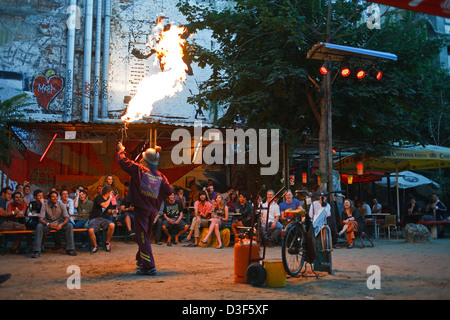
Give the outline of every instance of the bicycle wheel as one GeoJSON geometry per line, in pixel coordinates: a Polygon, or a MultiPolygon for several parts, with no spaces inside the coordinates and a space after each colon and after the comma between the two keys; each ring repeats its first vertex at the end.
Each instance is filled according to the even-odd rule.
{"type": "Polygon", "coordinates": [[[324,253],[324,260],[322,264],[326,272],[330,274],[332,273],[332,245],[331,230],[328,226],[324,226],[321,230],[321,235],[322,249],[324,253]]]}
{"type": "Polygon", "coordinates": [[[302,227],[299,223],[295,223],[288,226],[282,245],[282,257],[283,265],[286,271],[290,276],[294,276],[298,275],[302,268],[305,260],[304,256],[303,243],[304,240],[302,227]]]}

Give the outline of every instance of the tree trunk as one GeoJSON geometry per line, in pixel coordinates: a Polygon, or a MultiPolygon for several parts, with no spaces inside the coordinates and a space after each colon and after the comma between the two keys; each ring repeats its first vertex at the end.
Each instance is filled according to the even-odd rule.
{"type": "Polygon", "coordinates": [[[328,175],[328,154],[327,150],[328,142],[328,119],[327,86],[327,81],[328,75],[324,75],[323,78],[321,91],[320,112],[320,119],[319,142],[319,170],[322,174],[321,176],[319,190],[325,190],[325,179],[328,175]]]}
{"type": "Polygon", "coordinates": [[[332,75],[330,70],[327,75],[326,83],[327,87],[326,95],[327,113],[327,144],[326,148],[327,152],[327,181],[328,191],[331,192],[333,188],[333,176],[332,171],[333,173],[332,150],[333,146],[332,145],[332,108],[331,93],[331,89],[332,75]]]}

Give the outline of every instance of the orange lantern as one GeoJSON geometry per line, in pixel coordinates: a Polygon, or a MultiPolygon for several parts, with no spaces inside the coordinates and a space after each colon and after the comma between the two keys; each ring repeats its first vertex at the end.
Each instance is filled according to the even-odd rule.
{"type": "Polygon", "coordinates": [[[307,183],[307,174],[308,173],[304,172],[302,174],[302,183],[305,184],[307,183]]]}
{"type": "Polygon", "coordinates": [[[348,176],[347,180],[348,184],[352,184],[353,182],[353,175],[348,175],[348,176]]]}

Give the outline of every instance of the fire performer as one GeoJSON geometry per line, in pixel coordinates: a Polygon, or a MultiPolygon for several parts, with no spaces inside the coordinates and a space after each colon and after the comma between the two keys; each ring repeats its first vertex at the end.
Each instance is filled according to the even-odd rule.
{"type": "Polygon", "coordinates": [[[138,251],[136,257],[139,269],[135,274],[153,276],[157,273],[151,247],[151,235],[153,223],[156,215],[165,197],[169,196],[173,190],[167,179],[158,169],[160,147],[153,148],[149,148],[142,153],[142,160],[138,163],[126,158],[124,145],[120,141],[117,146],[117,160],[121,168],[131,176],[127,200],[135,206],[135,229],[138,246],[138,251]]]}

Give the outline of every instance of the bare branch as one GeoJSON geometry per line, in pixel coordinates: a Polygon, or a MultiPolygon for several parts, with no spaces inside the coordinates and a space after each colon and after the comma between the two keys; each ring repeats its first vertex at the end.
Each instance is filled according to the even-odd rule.
{"type": "Polygon", "coordinates": [[[314,103],[314,99],[312,95],[312,88],[307,85],[305,85],[306,89],[306,94],[308,102],[308,104],[316,119],[319,125],[320,125],[320,122],[321,116],[319,112],[319,108],[315,102],[314,103]]]}
{"type": "Polygon", "coordinates": [[[352,19],[355,15],[360,14],[365,10],[366,10],[365,8],[358,11],[356,10],[358,5],[358,3],[356,3],[354,7],[353,12],[348,18],[341,23],[341,24],[330,37],[332,40],[340,30],[352,19]]]}

